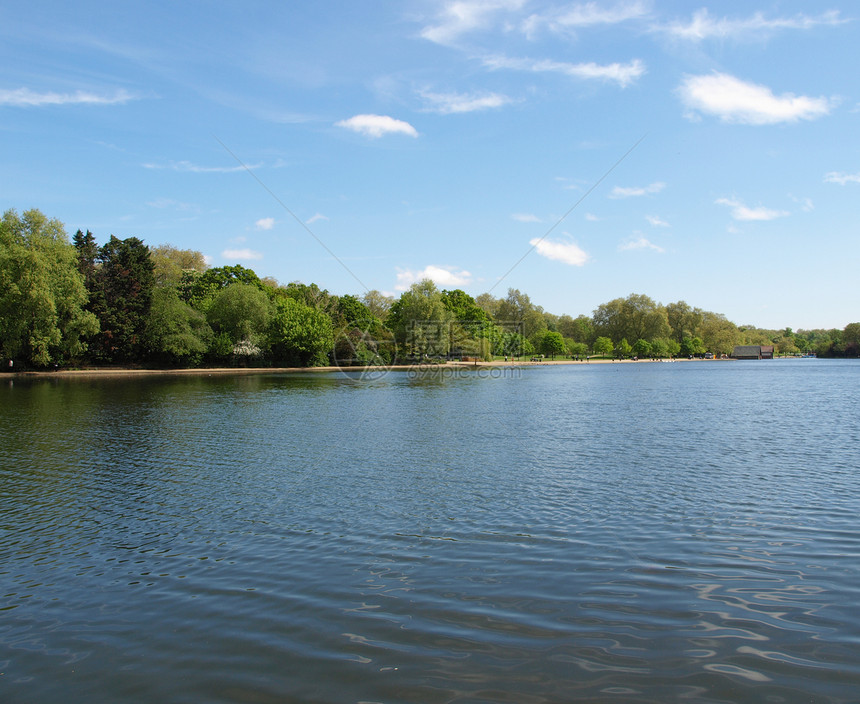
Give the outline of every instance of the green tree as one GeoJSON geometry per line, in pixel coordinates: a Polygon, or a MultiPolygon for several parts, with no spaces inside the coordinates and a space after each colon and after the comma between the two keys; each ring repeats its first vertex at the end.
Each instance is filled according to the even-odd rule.
{"type": "Polygon", "coordinates": [[[566,348],[561,333],[548,330],[546,330],[542,335],[538,349],[541,354],[547,355],[554,359],[555,354],[564,354],[566,348]]]}
{"type": "Polygon", "coordinates": [[[377,290],[369,290],[361,298],[362,303],[367,306],[373,316],[384,323],[386,320],[391,307],[394,302],[394,298],[383,294],[377,290]]]}
{"type": "Polygon", "coordinates": [[[291,366],[314,366],[328,364],[328,354],[333,348],[334,342],[333,325],[330,317],[325,313],[290,297],[276,299],[275,312],[269,327],[269,334],[274,358],[291,366]]]}
{"type": "Polygon", "coordinates": [[[386,324],[394,333],[399,349],[407,355],[420,356],[444,356],[448,354],[450,346],[450,323],[452,319],[451,313],[445,306],[441,295],[432,280],[426,279],[413,285],[392,305],[386,324]]]}
{"type": "Polygon", "coordinates": [[[112,235],[110,239],[99,251],[99,266],[97,272],[96,285],[91,306],[100,320],[101,330],[93,345],[99,359],[110,362],[124,362],[141,360],[143,352],[143,337],[148,319],[154,285],[153,264],[149,254],[149,249],[140,239],[133,237],[121,240],[112,235]]]}
{"type": "Polygon", "coordinates": [[[85,235],[79,228],[73,238],[73,243],[76,250],[77,262],[77,267],[83,278],[85,287],[89,295],[96,289],[97,270],[97,265],[99,250],[96,240],[92,233],[88,229],[85,235]]]}
{"type": "Polygon", "coordinates": [[[179,287],[180,298],[196,309],[205,313],[208,309],[218,292],[232,284],[239,283],[252,285],[264,292],[265,286],[255,272],[239,265],[210,268],[202,273],[192,269],[184,270],[179,287]]]}
{"type": "Polygon", "coordinates": [[[706,312],[703,314],[702,331],[702,339],[706,349],[716,355],[729,354],[733,351],[735,345],[740,344],[741,335],[736,325],[727,319],[724,315],[706,312]]]}
{"type": "Polygon", "coordinates": [[[648,341],[671,334],[665,309],[647,296],[639,294],[631,294],[625,299],[617,299],[601,305],[594,311],[593,322],[596,333],[614,340],[629,339],[644,339],[648,341]]]}
{"type": "Polygon", "coordinates": [[[703,341],[698,337],[690,337],[688,336],[683,338],[680,344],[680,354],[689,357],[702,355],[707,351],[703,341]]]}
{"type": "Polygon", "coordinates": [[[860,356],[860,323],[856,322],[846,325],[842,333],[842,340],[846,356],[860,356]]]}
{"type": "Polygon", "coordinates": [[[625,359],[630,357],[632,353],[632,347],[629,343],[626,338],[623,337],[616,350],[620,358],[625,359]]]}
{"type": "Polygon", "coordinates": [[[272,313],[272,304],[267,295],[259,288],[251,284],[237,282],[223,288],[216,294],[206,314],[206,319],[216,334],[225,333],[234,345],[247,340],[257,346],[264,344],[263,337],[269,325],[272,313]]]}
{"type": "Polygon", "coordinates": [[[154,289],[145,335],[145,344],[148,358],[160,363],[173,366],[198,366],[202,360],[213,339],[213,333],[203,314],[181,301],[176,290],[170,287],[154,289]]]}
{"type": "Polygon", "coordinates": [[[593,345],[593,350],[596,355],[603,356],[609,355],[613,352],[614,346],[610,338],[603,336],[598,336],[593,345]]]}
{"type": "Polygon", "coordinates": [[[640,358],[648,358],[652,353],[652,344],[649,342],[640,338],[636,341],[632,347],[632,351],[634,355],[640,358]]]}
{"type": "Polygon", "coordinates": [[[149,250],[154,267],[154,274],[156,286],[179,286],[182,281],[184,272],[195,272],[201,274],[208,269],[204,256],[201,252],[194,250],[185,250],[179,249],[170,244],[162,244],[149,250]]]}
{"type": "Polygon", "coordinates": [[[96,316],[83,309],[88,299],[83,278],[77,267],[76,250],[68,241],[63,225],[57,219],[49,219],[38,210],[27,210],[20,217],[13,209],[4,213],[0,222],[0,354],[7,358],[16,358],[41,367],[81,356],[87,350],[86,339],[99,331],[96,316]]]}

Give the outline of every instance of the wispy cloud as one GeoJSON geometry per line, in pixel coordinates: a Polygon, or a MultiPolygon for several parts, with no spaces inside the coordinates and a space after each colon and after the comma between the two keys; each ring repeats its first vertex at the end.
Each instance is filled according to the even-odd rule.
{"type": "Polygon", "coordinates": [[[589,258],[587,253],[574,243],[554,241],[546,239],[535,238],[529,242],[541,256],[552,260],[559,261],[572,266],[583,266],[588,262],[589,258]]]}
{"type": "Polygon", "coordinates": [[[545,13],[538,13],[530,15],[523,24],[523,28],[528,37],[533,37],[538,30],[544,27],[554,32],[564,32],[598,25],[617,24],[629,20],[642,18],[648,14],[648,7],[644,2],[635,1],[631,2],[621,3],[611,7],[601,6],[594,2],[578,3],[560,10],[555,10],[545,13]]]}
{"type": "Polygon", "coordinates": [[[464,34],[486,29],[494,25],[499,14],[519,11],[523,6],[526,0],[452,0],[445,3],[435,22],[426,26],[421,32],[421,36],[430,41],[441,44],[449,44],[460,38],[464,34]]]}
{"type": "Polygon", "coordinates": [[[395,119],[389,116],[370,114],[360,114],[347,119],[336,122],[335,126],[342,127],[371,138],[379,138],[388,134],[405,134],[412,137],[417,137],[418,133],[413,126],[407,122],[395,119]]]}
{"type": "Polygon", "coordinates": [[[263,218],[256,221],[255,224],[256,229],[261,230],[270,230],[274,227],[275,223],[275,219],[271,217],[266,217],[268,218],[263,218]]]}
{"type": "Polygon", "coordinates": [[[713,115],[725,122],[755,125],[764,125],[815,119],[828,114],[837,102],[823,97],[815,98],[787,93],[777,96],[768,87],[744,81],[727,74],[715,73],[710,75],[686,76],[677,90],[693,118],[698,113],[713,115]]]}
{"type": "Polygon", "coordinates": [[[482,64],[492,70],[504,69],[542,73],[557,73],[574,78],[586,80],[600,80],[614,82],[625,88],[647,72],[643,63],[638,58],[628,63],[597,64],[592,62],[576,64],[545,59],[515,58],[494,55],[483,57],[482,64]]]}
{"type": "Polygon", "coordinates": [[[639,233],[634,233],[637,235],[618,246],[618,251],[630,251],[648,249],[660,253],[664,253],[665,249],[653,243],[639,233]]]}
{"type": "Polygon", "coordinates": [[[656,182],[644,187],[623,187],[617,186],[613,188],[609,195],[610,198],[617,199],[632,197],[639,197],[658,193],[664,189],[666,184],[662,182],[656,182]]]}
{"type": "Polygon", "coordinates": [[[405,291],[413,284],[428,278],[438,285],[444,287],[461,287],[470,284],[472,279],[470,272],[463,270],[459,270],[455,267],[428,265],[423,270],[397,269],[397,280],[396,290],[405,291]]]}
{"type": "Polygon", "coordinates": [[[159,209],[173,209],[181,211],[198,211],[199,207],[193,204],[182,202],[167,198],[163,197],[145,203],[149,207],[159,209]]]}
{"type": "Polygon", "coordinates": [[[732,208],[731,217],[738,221],[768,221],[790,215],[787,211],[776,210],[761,206],[750,208],[737,199],[719,198],[714,203],[732,208]]]}
{"type": "Polygon", "coordinates": [[[422,89],[419,94],[427,103],[427,110],[441,114],[448,114],[465,113],[501,107],[514,102],[510,97],[496,93],[463,94],[459,93],[437,93],[422,89]]]}
{"type": "Polygon", "coordinates": [[[852,174],[834,171],[826,174],[823,180],[828,183],[834,183],[840,185],[845,185],[848,183],[860,183],[860,172],[852,174]]]}
{"type": "Polygon", "coordinates": [[[226,249],[221,254],[222,258],[230,260],[258,260],[263,258],[263,254],[259,252],[249,249],[226,249]]]}
{"type": "Polygon", "coordinates": [[[686,22],[677,21],[661,26],[654,27],[655,29],[675,38],[692,41],[700,41],[712,38],[760,38],[765,35],[782,30],[806,30],[821,26],[832,26],[849,22],[841,17],[838,10],[832,10],[815,17],[799,14],[789,17],[779,17],[767,18],[760,11],[749,17],[734,19],[712,17],[704,7],[694,13],[692,19],[686,22]]]}
{"type": "Polygon", "coordinates": [[[73,93],[41,92],[32,91],[26,87],[14,90],[0,90],[0,105],[18,107],[35,107],[65,105],[111,105],[125,103],[139,98],[125,90],[119,90],[111,94],[100,94],[84,91],[77,91],[73,93]]]}
{"type": "MultiPolygon", "coordinates": [[[[210,167],[197,165],[187,161],[171,162],[166,164],[148,163],[141,164],[144,168],[156,170],[161,169],[167,169],[180,172],[199,173],[230,173],[243,171],[247,170],[245,165],[225,167],[210,167]]],[[[251,169],[258,168],[263,164],[255,164],[246,167],[251,169]]]]}
{"type": "Polygon", "coordinates": [[[320,213],[316,213],[307,220],[305,224],[310,225],[322,220],[328,221],[329,219],[328,217],[320,213]]]}
{"type": "Polygon", "coordinates": [[[539,223],[543,221],[537,216],[533,214],[519,213],[511,214],[511,218],[516,221],[524,223],[539,223]]]}
{"type": "Polygon", "coordinates": [[[599,217],[591,213],[585,213],[584,217],[586,221],[595,222],[599,221],[600,219],[599,217]]]}
{"type": "Polygon", "coordinates": [[[650,215],[646,215],[645,218],[652,226],[659,227],[670,227],[669,223],[657,216],[650,215]]]}

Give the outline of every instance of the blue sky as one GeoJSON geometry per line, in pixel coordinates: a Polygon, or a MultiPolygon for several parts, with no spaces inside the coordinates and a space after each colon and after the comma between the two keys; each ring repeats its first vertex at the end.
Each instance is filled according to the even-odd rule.
{"type": "Polygon", "coordinates": [[[860,207],[860,7],[848,2],[548,2],[537,0],[262,2],[13,2],[0,6],[0,209],[35,207],[65,223],[69,234],[90,228],[101,243],[113,235],[203,251],[213,266],[238,263],[283,282],[314,282],[338,295],[376,289],[395,295],[425,275],[444,287],[503,296],[509,287],[518,288],[551,313],[590,314],[598,304],[636,292],[723,313],[736,323],[773,328],[841,327],[860,318],[860,207]]]}

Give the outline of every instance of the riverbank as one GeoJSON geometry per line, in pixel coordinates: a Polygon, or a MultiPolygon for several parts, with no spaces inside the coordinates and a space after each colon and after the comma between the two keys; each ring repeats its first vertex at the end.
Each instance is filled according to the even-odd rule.
{"type": "Polygon", "coordinates": [[[711,361],[728,361],[726,360],[692,360],[686,359],[664,360],[632,360],[592,359],[587,360],[575,360],[567,359],[531,361],[527,360],[518,360],[508,361],[500,360],[472,362],[448,362],[441,364],[424,363],[386,366],[350,367],[331,366],[317,367],[228,367],[161,369],[157,368],[96,368],[64,369],[37,371],[33,370],[12,372],[4,375],[8,378],[22,378],[31,377],[46,378],[55,377],[59,378],[80,377],[183,376],[241,375],[263,374],[344,372],[359,373],[386,371],[431,371],[437,369],[469,369],[495,367],[517,368],[538,366],[561,365],[610,364],[633,364],[666,362],[711,361]]]}

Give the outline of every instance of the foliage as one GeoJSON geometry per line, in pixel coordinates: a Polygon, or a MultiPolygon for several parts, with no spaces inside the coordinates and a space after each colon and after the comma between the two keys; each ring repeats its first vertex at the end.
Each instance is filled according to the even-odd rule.
{"type": "Polygon", "coordinates": [[[101,331],[94,344],[97,356],[101,360],[111,362],[140,361],[143,355],[143,337],[149,315],[154,285],[153,263],[150,258],[149,249],[140,239],[133,237],[121,240],[112,235],[110,239],[99,251],[98,260],[100,264],[97,270],[91,306],[99,319],[101,331]]]}
{"type": "Polygon", "coordinates": [[[707,351],[702,339],[698,337],[693,337],[685,336],[680,343],[680,354],[687,357],[698,356],[703,354],[707,351]]]}
{"type": "Polygon", "coordinates": [[[539,344],[537,347],[539,353],[550,356],[553,360],[556,354],[564,354],[566,349],[562,335],[558,332],[547,330],[541,335],[539,344]]]}
{"type": "Polygon", "coordinates": [[[596,355],[603,356],[609,355],[613,352],[614,346],[612,341],[610,338],[603,336],[598,336],[593,345],[593,351],[596,355]]]}
{"type": "Polygon", "coordinates": [[[272,304],[266,294],[259,288],[253,285],[238,282],[227,286],[219,291],[213,299],[206,314],[206,318],[209,324],[216,333],[225,333],[234,345],[244,340],[253,340],[256,344],[266,332],[272,315],[272,304]]]}
{"type": "Polygon", "coordinates": [[[450,348],[450,335],[449,324],[453,317],[443,302],[442,295],[431,280],[426,279],[413,285],[392,305],[387,322],[388,327],[392,330],[399,348],[404,354],[412,356],[446,356],[450,348]]]}
{"type": "Polygon", "coordinates": [[[647,358],[652,354],[653,348],[651,343],[640,338],[633,344],[632,349],[633,354],[640,358],[647,358]]]}
{"type": "Polygon", "coordinates": [[[169,244],[163,244],[150,249],[150,256],[153,262],[156,286],[179,286],[182,281],[184,271],[202,273],[206,271],[208,266],[202,253],[194,250],[181,250],[169,244]]]}
{"type": "Polygon", "coordinates": [[[327,314],[290,297],[276,299],[274,314],[269,327],[269,334],[274,358],[294,366],[310,366],[328,363],[327,356],[334,344],[333,327],[331,319],[327,314]]]}
{"type": "Polygon", "coordinates": [[[596,333],[619,342],[623,339],[639,339],[650,340],[670,334],[670,330],[666,310],[647,296],[639,294],[631,294],[625,299],[618,298],[601,305],[594,311],[593,322],[596,333]]]}
{"type": "Polygon", "coordinates": [[[168,287],[154,289],[146,330],[145,342],[149,358],[171,366],[199,366],[213,338],[213,333],[203,314],[193,309],[180,299],[175,289],[168,287]]]}
{"type": "Polygon", "coordinates": [[[195,270],[184,270],[179,286],[180,298],[196,309],[205,313],[211,305],[218,292],[232,284],[237,283],[252,285],[263,291],[265,286],[254,271],[238,265],[211,268],[202,273],[195,270]]]}
{"type": "Polygon", "coordinates": [[[83,278],[77,267],[76,250],[68,241],[63,225],[58,220],[49,219],[38,210],[27,210],[20,217],[13,209],[5,212],[0,221],[0,354],[7,358],[17,358],[36,366],[45,366],[79,356],[86,351],[86,338],[98,332],[98,322],[95,316],[83,308],[88,300],[83,278]]]}

